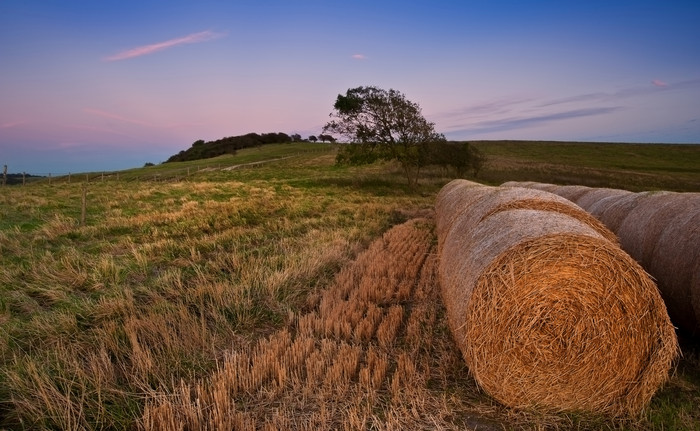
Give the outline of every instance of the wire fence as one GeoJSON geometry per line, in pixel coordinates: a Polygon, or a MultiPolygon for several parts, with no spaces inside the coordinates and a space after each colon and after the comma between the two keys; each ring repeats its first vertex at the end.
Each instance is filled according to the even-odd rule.
{"type": "Polygon", "coordinates": [[[25,172],[8,174],[6,165],[0,185],[57,184],[65,184],[85,182],[101,182],[110,181],[133,182],[174,182],[183,181],[192,176],[201,173],[217,171],[229,171],[240,169],[258,168],[270,163],[297,157],[310,153],[329,152],[333,148],[320,148],[299,151],[294,154],[270,159],[258,160],[245,163],[220,163],[213,161],[207,163],[195,164],[183,167],[168,168],[161,164],[132,170],[87,172],[79,173],[64,172],[30,173],[25,172]],[[154,170],[149,173],[149,169],[154,170]]]}

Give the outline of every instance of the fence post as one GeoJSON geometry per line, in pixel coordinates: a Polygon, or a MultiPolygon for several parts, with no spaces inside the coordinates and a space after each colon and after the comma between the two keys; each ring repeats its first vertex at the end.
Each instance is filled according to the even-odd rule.
{"type": "Polygon", "coordinates": [[[104,172],[102,172],[101,177],[101,182],[104,182],[104,172]]]}
{"type": "Polygon", "coordinates": [[[22,185],[24,186],[26,183],[26,172],[23,172],[22,177],[23,178],[22,185]]]}
{"type": "Polygon", "coordinates": [[[85,175],[86,179],[86,182],[89,182],[89,174],[86,173],[85,175]]]}
{"type": "Polygon", "coordinates": [[[80,226],[85,226],[86,214],[86,204],[87,188],[87,184],[83,182],[82,189],[82,197],[81,214],[80,226]]]}
{"type": "Polygon", "coordinates": [[[71,183],[71,174],[69,171],[68,176],[68,183],[71,183]]]}
{"type": "Polygon", "coordinates": [[[49,173],[48,176],[49,182],[49,186],[51,183],[51,173],[49,173]]]}
{"type": "Polygon", "coordinates": [[[4,186],[6,185],[7,177],[7,172],[8,168],[7,165],[4,165],[3,174],[3,180],[2,185],[4,186]]]}

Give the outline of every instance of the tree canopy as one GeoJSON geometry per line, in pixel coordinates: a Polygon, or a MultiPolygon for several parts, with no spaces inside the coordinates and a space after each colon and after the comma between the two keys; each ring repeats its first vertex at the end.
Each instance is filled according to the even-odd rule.
{"type": "Polygon", "coordinates": [[[410,185],[416,185],[421,167],[430,163],[431,145],[445,141],[445,137],[435,131],[434,124],[425,119],[418,104],[410,101],[401,93],[392,89],[386,90],[371,86],[362,86],[347,90],[345,95],[339,94],[334,105],[334,110],[330,115],[332,119],[324,127],[324,132],[332,132],[345,137],[353,143],[341,149],[338,155],[338,162],[355,164],[368,163],[378,160],[395,160],[400,163],[410,185]]]}
{"type": "Polygon", "coordinates": [[[235,154],[237,150],[268,144],[277,143],[287,143],[292,141],[291,137],[284,133],[265,133],[261,134],[253,133],[243,135],[223,138],[213,141],[206,142],[200,139],[194,142],[190,148],[170,157],[166,162],[177,162],[204,159],[219,156],[225,154],[235,154]]]}

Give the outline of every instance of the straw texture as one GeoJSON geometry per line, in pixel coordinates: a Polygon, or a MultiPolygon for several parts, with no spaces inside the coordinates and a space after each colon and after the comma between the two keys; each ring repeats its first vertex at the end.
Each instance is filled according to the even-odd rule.
{"type": "MultiPolygon", "coordinates": [[[[578,197],[576,202],[603,223],[619,237],[622,248],[641,264],[656,280],[672,321],[686,336],[700,338],[700,245],[700,193],[645,192],[637,193],[613,189],[592,189],[578,197]]],[[[508,186],[540,187],[535,183],[520,183],[508,182],[508,186]]]]}
{"type": "MultiPolygon", "coordinates": [[[[667,379],[669,370],[678,350],[674,331],[656,287],[635,261],[597,231],[571,215],[535,209],[504,207],[505,195],[517,196],[518,188],[490,188],[487,194],[482,187],[454,187],[457,192],[437,198],[457,199],[458,193],[474,194],[469,208],[457,208],[459,217],[449,217],[436,211],[436,223],[452,223],[442,227],[439,237],[439,272],[442,295],[446,306],[450,328],[475,380],[498,401],[513,407],[552,410],[587,410],[616,415],[635,415],[642,411],[660,385],[667,379]]],[[[437,201],[436,208],[455,208],[437,201]]]]}

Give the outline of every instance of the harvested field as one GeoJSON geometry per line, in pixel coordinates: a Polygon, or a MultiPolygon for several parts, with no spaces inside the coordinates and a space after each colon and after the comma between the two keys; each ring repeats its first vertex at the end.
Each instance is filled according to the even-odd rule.
{"type": "Polygon", "coordinates": [[[414,219],[389,231],[339,273],[334,284],[310,300],[308,314],[290,316],[289,326],[244,349],[230,352],[211,376],[192,384],[182,383],[171,392],[152,392],[140,425],[141,429],[156,430],[188,429],[197,430],[234,429],[238,430],[279,429],[317,430],[322,429],[453,429],[477,426],[481,429],[495,429],[495,423],[487,419],[490,412],[470,407],[465,391],[477,392],[474,383],[461,371],[455,379],[450,373],[462,370],[461,359],[450,338],[433,338],[434,328],[445,325],[435,289],[437,260],[433,250],[433,223],[425,219],[414,219]]]}
{"type": "MultiPolygon", "coordinates": [[[[491,194],[470,186],[461,192],[479,194],[468,209],[462,208],[459,217],[436,213],[440,246],[440,283],[452,331],[474,378],[492,396],[508,406],[549,410],[583,410],[603,412],[616,416],[637,415],[645,408],[654,393],[666,379],[678,350],[675,335],[656,287],[639,265],[613,243],[578,219],[556,212],[522,208],[492,211],[508,199],[498,199],[499,194],[517,196],[518,188],[491,188],[491,194]]],[[[439,202],[437,208],[450,207],[439,202]]]]}

